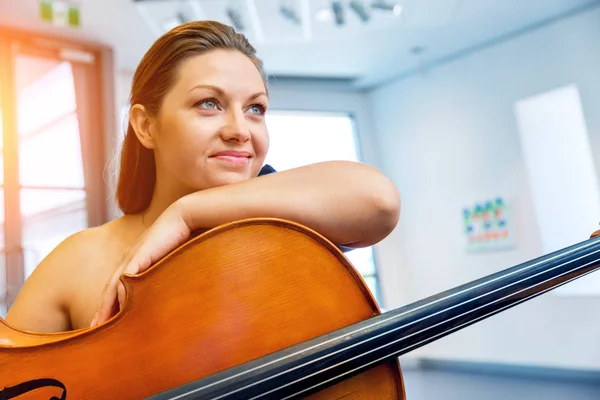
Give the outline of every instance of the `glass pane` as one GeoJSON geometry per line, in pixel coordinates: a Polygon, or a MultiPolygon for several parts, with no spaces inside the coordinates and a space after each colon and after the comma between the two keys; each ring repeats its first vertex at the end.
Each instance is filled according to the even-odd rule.
{"type": "Polygon", "coordinates": [[[74,207],[79,207],[81,203],[85,207],[85,190],[67,190],[45,189],[21,189],[20,199],[21,211],[24,223],[28,223],[31,218],[37,218],[41,215],[61,213],[74,207]]]}
{"type": "Polygon", "coordinates": [[[24,267],[26,279],[45,256],[62,241],[72,234],[87,228],[87,217],[85,197],[85,191],[81,190],[21,189],[21,213],[23,217],[23,229],[22,238],[25,251],[24,257],[25,261],[24,267]]]}
{"type": "Polygon", "coordinates": [[[20,182],[23,185],[38,186],[84,187],[82,162],[73,73],[70,63],[65,61],[20,55],[16,59],[16,74],[18,105],[19,167],[20,182]]]}
{"type": "Polygon", "coordinates": [[[61,116],[69,114],[76,110],[75,95],[71,65],[68,61],[37,57],[26,55],[18,55],[16,59],[15,74],[18,99],[18,122],[20,135],[28,135],[44,127],[61,116]]]}
{"type": "Polygon", "coordinates": [[[345,254],[346,258],[350,260],[354,267],[359,271],[361,275],[371,275],[375,273],[375,268],[373,256],[373,251],[371,247],[363,248],[354,249],[346,253],[345,254]]]}
{"type": "Polygon", "coordinates": [[[381,300],[379,297],[378,287],[376,279],[374,276],[365,276],[367,277],[363,277],[369,289],[374,296],[377,302],[381,304],[381,300]]]}
{"type": "Polygon", "coordinates": [[[341,160],[354,161],[358,160],[354,132],[353,120],[349,117],[344,115],[327,115],[311,113],[291,113],[273,112],[267,115],[266,122],[269,131],[270,149],[265,162],[271,165],[277,170],[284,170],[322,161],[341,160]],[[320,143],[316,147],[315,143],[320,143]]]}
{"type": "Polygon", "coordinates": [[[19,160],[19,167],[20,183],[24,185],[74,187],[84,188],[83,170],[80,147],[77,115],[73,113],[32,136],[20,137],[19,160]]]}

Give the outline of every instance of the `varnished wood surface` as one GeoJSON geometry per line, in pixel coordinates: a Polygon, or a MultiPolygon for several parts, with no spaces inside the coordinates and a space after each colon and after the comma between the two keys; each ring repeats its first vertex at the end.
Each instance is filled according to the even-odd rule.
{"type": "MultiPolygon", "coordinates": [[[[119,314],[101,326],[67,333],[41,335],[16,331],[4,324],[0,324],[0,389],[38,378],[54,378],[67,387],[67,399],[139,399],[186,383],[363,320],[380,313],[375,301],[361,277],[338,249],[320,235],[297,224],[275,219],[251,219],[225,225],[200,235],[179,248],[142,274],[123,278],[127,292],[126,304],[119,314]]],[[[312,395],[310,399],[404,399],[404,391],[399,363],[394,360],[312,395]]],[[[19,397],[19,400],[37,399],[46,394],[57,396],[62,390],[58,388],[44,388],[19,397]]]]}

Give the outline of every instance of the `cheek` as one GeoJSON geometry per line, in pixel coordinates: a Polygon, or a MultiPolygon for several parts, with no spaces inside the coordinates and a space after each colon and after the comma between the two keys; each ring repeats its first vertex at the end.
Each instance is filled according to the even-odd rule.
{"type": "Polygon", "coordinates": [[[193,130],[189,125],[173,118],[164,120],[157,135],[157,148],[154,150],[159,153],[158,156],[161,161],[157,160],[165,170],[171,171],[168,173],[180,176],[194,167],[196,163],[197,149],[199,145],[197,136],[192,134],[193,130]]]}
{"type": "Polygon", "coordinates": [[[269,148],[269,137],[267,129],[265,126],[262,126],[254,136],[254,145],[257,157],[261,158],[261,162],[265,158],[269,148]]]}
{"type": "Polygon", "coordinates": [[[190,161],[188,155],[196,155],[203,154],[206,150],[210,136],[211,126],[191,117],[185,118],[173,118],[165,121],[160,130],[159,143],[159,147],[169,152],[166,155],[172,158],[184,158],[177,161],[190,161]]]}

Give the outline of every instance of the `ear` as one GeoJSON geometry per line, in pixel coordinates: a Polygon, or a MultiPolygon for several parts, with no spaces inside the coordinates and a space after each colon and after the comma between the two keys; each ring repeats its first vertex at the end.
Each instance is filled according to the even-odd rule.
{"type": "Polygon", "coordinates": [[[153,131],[153,121],[143,105],[135,104],[130,109],[129,121],[138,139],[145,148],[149,149],[153,149],[155,145],[153,131]]]}

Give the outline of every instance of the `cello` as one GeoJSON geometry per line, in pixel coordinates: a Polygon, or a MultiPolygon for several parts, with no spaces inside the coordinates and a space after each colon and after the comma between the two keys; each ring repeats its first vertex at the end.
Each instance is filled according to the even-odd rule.
{"type": "Polygon", "coordinates": [[[398,356],[594,271],[600,267],[600,238],[597,231],[588,240],[388,312],[382,313],[361,277],[338,248],[321,235],[297,223],[271,218],[253,218],[222,225],[193,238],[140,274],[121,276],[127,293],[123,306],[109,321],[93,328],[50,334],[20,331],[0,320],[0,399],[153,399],[405,399],[405,394],[398,356]]]}

